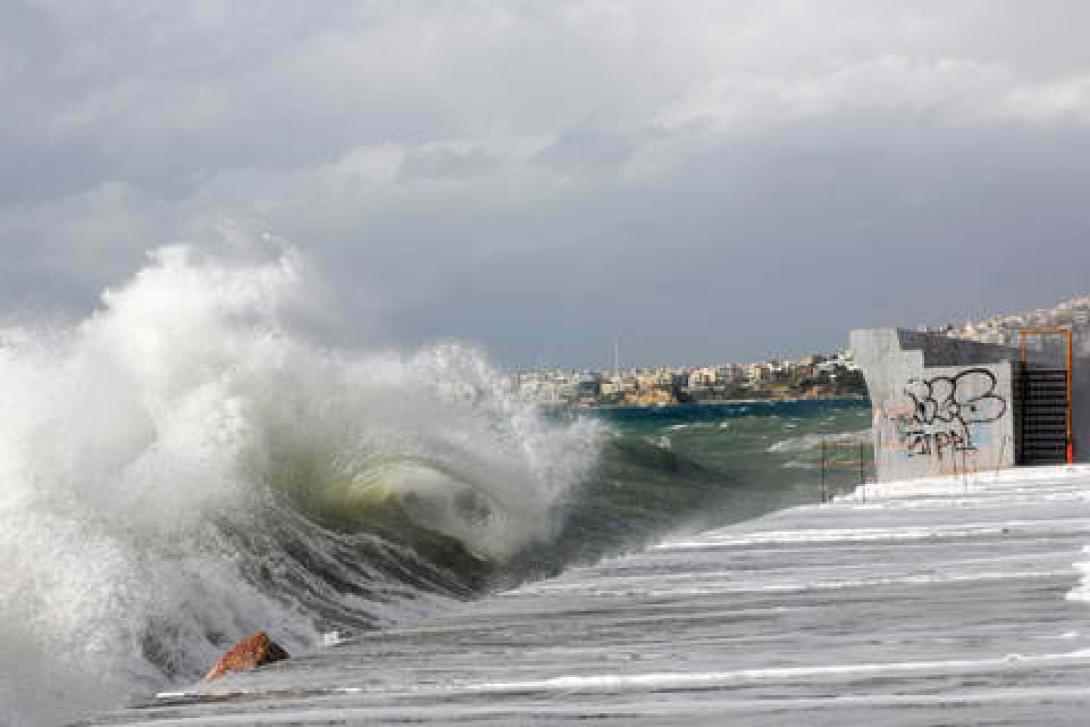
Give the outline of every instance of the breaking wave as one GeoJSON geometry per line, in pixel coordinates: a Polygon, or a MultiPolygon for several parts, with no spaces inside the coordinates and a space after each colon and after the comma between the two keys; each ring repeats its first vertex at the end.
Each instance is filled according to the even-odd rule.
{"type": "Polygon", "coordinates": [[[48,723],[200,676],[228,644],[256,628],[266,628],[292,651],[314,648],[331,632],[370,628],[409,617],[449,598],[466,598],[635,544],[694,510],[722,479],[653,445],[620,437],[593,420],[549,418],[508,394],[479,351],[460,345],[433,346],[409,355],[351,353],[312,345],[291,330],[292,311],[309,296],[304,266],[292,250],[258,263],[239,264],[208,258],[185,246],[160,249],[128,284],[103,294],[101,308],[80,324],[64,329],[10,328],[0,331],[0,556],[6,567],[0,572],[0,723],[48,723]]]}

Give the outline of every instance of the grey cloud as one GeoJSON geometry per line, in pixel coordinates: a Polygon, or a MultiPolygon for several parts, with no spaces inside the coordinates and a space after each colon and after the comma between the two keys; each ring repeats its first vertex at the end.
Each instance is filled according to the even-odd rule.
{"type": "Polygon", "coordinates": [[[432,148],[414,149],[406,154],[399,171],[400,178],[406,180],[418,178],[463,178],[495,168],[498,162],[481,147],[474,147],[461,152],[448,148],[432,148]]]}
{"type": "Polygon", "coordinates": [[[610,130],[597,129],[592,126],[579,125],[561,131],[550,145],[537,154],[535,160],[551,166],[576,168],[583,167],[618,167],[630,159],[637,147],[620,134],[610,130]]]}
{"type": "Polygon", "coordinates": [[[1090,15],[1080,4],[967,2],[923,7],[892,3],[561,3],[510,5],[248,3],[120,4],[11,3],[0,12],[0,92],[13,103],[0,122],[0,151],[7,167],[0,185],[0,300],[5,310],[29,304],[77,312],[141,265],[145,249],[181,239],[222,250],[224,225],[255,236],[268,229],[300,246],[329,279],[344,326],[333,337],[350,343],[415,345],[435,337],[462,336],[489,346],[506,363],[600,363],[618,334],[631,362],[731,359],[840,345],[850,324],[944,322],[949,316],[1047,304],[1083,289],[1090,258],[1081,197],[1090,177],[1090,49],[1082,40],[1090,15]],[[1050,264],[1045,275],[1026,274],[1028,249],[1050,264]]]}

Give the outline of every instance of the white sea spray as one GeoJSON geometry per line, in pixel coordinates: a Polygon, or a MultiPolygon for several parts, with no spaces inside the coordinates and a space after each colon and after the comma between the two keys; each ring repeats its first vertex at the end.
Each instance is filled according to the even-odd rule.
{"type": "Polygon", "coordinates": [[[290,593],[279,598],[254,584],[252,573],[261,568],[224,533],[224,522],[241,531],[262,526],[252,515],[269,499],[269,488],[281,480],[315,490],[349,482],[365,487],[368,468],[377,456],[399,458],[380,486],[395,496],[411,492],[418,524],[461,540],[470,552],[498,560],[552,531],[554,509],[594,462],[600,430],[588,421],[564,425],[544,421],[533,407],[506,396],[482,354],[457,343],[428,348],[411,355],[351,353],[310,345],[285,322],[308,300],[308,277],[298,255],[288,249],[260,262],[226,262],[181,246],[159,249],[132,281],[103,295],[101,309],[77,325],[65,328],[11,327],[0,331],[0,556],[0,723],[51,723],[198,675],[218,654],[217,638],[266,627],[291,649],[309,649],[324,639],[313,619],[290,593]]]}

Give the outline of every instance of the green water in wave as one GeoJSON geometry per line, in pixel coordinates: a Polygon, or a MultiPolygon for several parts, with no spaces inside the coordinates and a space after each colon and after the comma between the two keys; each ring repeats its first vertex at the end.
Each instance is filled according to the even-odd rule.
{"type": "Polygon", "coordinates": [[[720,525],[820,497],[820,443],[823,436],[829,443],[828,491],[844,490],[859,482],[858,443],[865,440],[870,409],[865,402],[837,401],[829,402],[779,402],[567,413],[559,417],[589,416],[601,419],[611,429],[588,476],[573,486],[554,507],[551,533],[502,558],[476,545],[467,534],[504,514],[509,505],[487,495],[495,489],[446,463],[423,457],[373,455],[346,469],[311,451],[284,451],[270,481],[271,490],[297,514],[300,570],[310,578],[319,564],[318,580],[352,592],[371,577],[350,564],[355,560],[382,574],[382,580],[462,598],[562,572],[566,567],[641,548],[670,533],[720,525]],[[324,551],[318,555],[307,551],[308,526],[321,531],[324,551]]]}

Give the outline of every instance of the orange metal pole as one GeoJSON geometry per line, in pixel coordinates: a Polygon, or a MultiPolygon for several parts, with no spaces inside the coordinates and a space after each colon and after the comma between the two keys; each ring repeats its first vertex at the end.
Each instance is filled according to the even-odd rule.
{"type": "Polygon", "coordinates": [[[1066,377],[1067,391],[1066,425],[1067,435],[1067,448],[1066,452],[1068,464],[1073,464],[1074,458],[1073,417],[1073,330],[1069,328],[1066,331],[1067,355],[1067,373],[1066,377]]]}
{"type": "MultiPolygon", "coordinates": [[[[1027,393],[1025,390],[1028,384],[1028,375],[1026,374],[1027,360],[1027,334],[1025,329],[1019,330],[1021,369],[1020,373],[1021,385],[1021,396],[1024,402],[1027,393]]],[[[1014,445],[1014,459],[1016,465],[1021,464],[1024,459],[1024,454],[1020,451],[1017,442],[1014,445]]],[[[1024,437],[1025,429],[1024,418],[1020,431],[1015,435],[1024,437]]]]}

